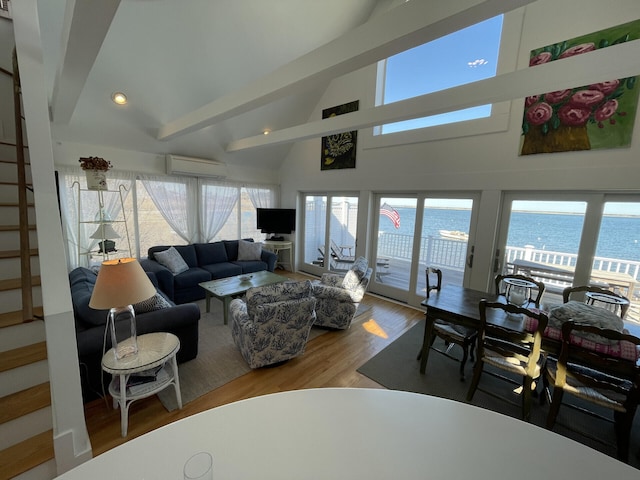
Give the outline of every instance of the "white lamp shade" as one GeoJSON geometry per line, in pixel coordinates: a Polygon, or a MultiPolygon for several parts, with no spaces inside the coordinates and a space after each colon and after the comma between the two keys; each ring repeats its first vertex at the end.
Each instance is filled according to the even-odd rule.
{"type": "Polygon", "coordinates": [[[89,304],[92,309],[110,309],[114,307],[123,307],[149,299],[156,294],[156,289],[137,260],[133,258],[123,258],[119,259],[104,261],[101,266],[89,304]]]}
{"type": "Polygon", "coordinates": [[[106,223],[98,226],[97,230],[89,237],[92,239],[101,239],[99,240],[108,239],[117,239],[121,236],[113,229],[112,224],[106,223]]]}

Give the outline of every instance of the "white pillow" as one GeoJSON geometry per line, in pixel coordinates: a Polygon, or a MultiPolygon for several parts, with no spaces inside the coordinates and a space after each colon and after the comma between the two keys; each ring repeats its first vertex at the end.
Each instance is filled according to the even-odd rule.
{"type": "Polygon", "coordinates": [[[153,253],[156,261],[167,268],[175,275],[183,272],[189,269],[187,264],[177,250],[173,246],[168,249],[164,251],[153,253]]]}
{"type": "Polygon", "coordinates": [[[262,244],[258,242],[251,242],[243,240],[239,240],[238,249],[238,261],[250,261],[261,260],[262,244]]]}

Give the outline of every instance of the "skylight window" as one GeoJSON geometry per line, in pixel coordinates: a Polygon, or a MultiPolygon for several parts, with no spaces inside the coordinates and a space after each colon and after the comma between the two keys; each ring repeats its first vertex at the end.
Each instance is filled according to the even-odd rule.
{"type": "MultiPolygon", "coordinates": [[[[387,104],[496,76],[503,17],[500,15],[388,58],[386,64],[383,97],[382,104],[387,104]]],[[[491,105],[483,105],[458,111],[383,125],[377,132],[384,134],[458,122],[491,116],[491,105]]]]}

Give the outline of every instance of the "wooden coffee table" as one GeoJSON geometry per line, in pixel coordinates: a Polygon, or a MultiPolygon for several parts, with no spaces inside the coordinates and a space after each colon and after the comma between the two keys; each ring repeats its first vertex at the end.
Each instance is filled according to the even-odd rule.
{"type": "Polygon", "coordinates": [[[290,280],[288,277],[281,276],[268,271],[261,271],[248,274],[239,275],[200,283],[198,284],[205,290],[206,296],[206,313],[210,312],[210,301],[212,296],[219,299],[223,302],[223,310],[224,324],[228,324],[228,310],[231,300],[235,297],[245,292],[252,287],[257,287],[271,284],[280,283],[290,280]],[[250,279],[242,281],[244,277],[250,277],[250,279]]]}

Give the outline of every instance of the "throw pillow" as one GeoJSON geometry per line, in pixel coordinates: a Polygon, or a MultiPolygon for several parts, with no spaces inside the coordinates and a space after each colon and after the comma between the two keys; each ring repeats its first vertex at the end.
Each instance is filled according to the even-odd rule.
{"type": "Polygon", "coordinates": [[[345,275],[342,284],[343,288],[349,291],[353,291],[357,289],[360,284],[361,280],[355,272],[354,270],[349,270],[345,275]]]}
{"type": "Polygon", "coordinates": [[[350,270],[354,271],[361,280],[365,275],[368,269],[368,262],[366,258],[361,256],[356,259],[352,266],[350,270]]]}
{"type": "Polygon", "coordinates": [[[171,307],[171,305],[160,293],[156,293],[153,297],[133,305],[134,311],[136,315],[144,313],[171,307]]]}
{"type": "Polygon", "coordinates": [[[156,252],[154,255],[155,259],[162,265],[166,267],[175,275],[183,272],[189,269],[187,264],[182,257],[178,251],[172,246],[168,249],[164,251],[160,252],[156,252]]]}
{"type": "Polygon", "coordinates": [[[243,240],[239,240],[238,245],[238,261],[250,261],[261,260],[262,244],[258,242],[251,242],[243,240]]]}

